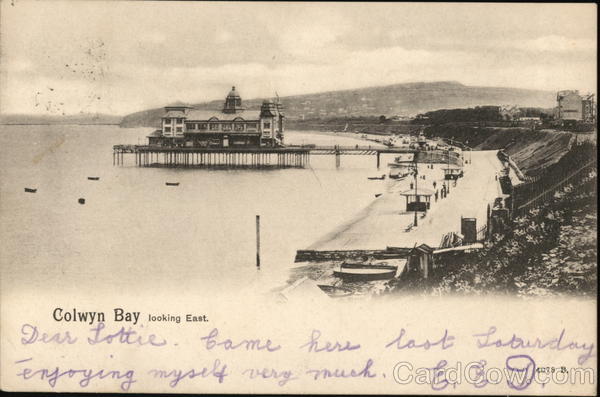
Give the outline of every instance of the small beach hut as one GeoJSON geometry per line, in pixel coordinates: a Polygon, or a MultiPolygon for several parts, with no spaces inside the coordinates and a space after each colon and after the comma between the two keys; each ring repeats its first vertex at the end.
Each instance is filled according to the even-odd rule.
{"type": "MultiPolygon", "coordinates": [[[[433,257],[434,249],[426,244],[422,244],[418,246],[415,245],[412,249],[408,248],[401,248],[405,250],[408,250],[407,257],[406,270],[402,277],[414,279],[422,278],[426,279],[430,277],[431,273],[434,268],[434,259],[433,257]]],[[[395,249],[401,249],[399,248],[392,248],[395,249]]],[[[388,247],[389,249],[393,247],[388,247]]]]}
{"type": "Polygon", "coordinates": [[[434,249],[430,247],[426,244],[421,244],[412,250],[411,257],[415,259],[418,265],[418,268],[422,277],[426,279],[429,278],[431,272],[434,266],[433,255],[434,249]]]}

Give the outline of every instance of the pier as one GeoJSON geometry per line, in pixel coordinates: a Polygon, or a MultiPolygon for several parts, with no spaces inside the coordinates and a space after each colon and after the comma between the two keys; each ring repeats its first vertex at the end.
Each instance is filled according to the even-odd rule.
{"type": "Polygon", "coordinates": [[[218,148],[174,147],[146,146],[136,145],[114,145],[113,150],[113,165],[124,165],[124,155],[129,154],[133,155],[137,166],[144,167],[221,167],[235,168],[242,167],[258,168],[267,167],[288,168],[292,167],[303,168],[310,162],[309,150],[302,148],[289,148],[285,147],[267,148],[218,148]]]}
{"type": "Polygon", "coordinates": [[[375,156],[377,168],[381,166],[381,154],[413,154],[419,163],[446,163],[456,165],[462,165],[462,160],[460,154],[454,151],[434,150],[427,151],[414,149],[394,147],[350,146],[317,146],[313,145],[270,147],[180,147],[149,145],[114,145],[113,150],[113,165],[125,165],[125,155],[134,155],[135,165],[142,167],[155,167],[159,166],[172,167],[248,167],[252,168],[269,167],[286,168],[290,167],[303,168],[310,164],[311,155],[325,155],[334,156],[336,167],[341,167],[341,156],[353,155],[375,156]]]}

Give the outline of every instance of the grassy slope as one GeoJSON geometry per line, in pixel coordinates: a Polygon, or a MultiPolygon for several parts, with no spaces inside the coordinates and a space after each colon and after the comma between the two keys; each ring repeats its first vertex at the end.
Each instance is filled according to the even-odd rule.
{"type": "Polygon", "coordinates": [[[463,125],[456,123],[447,124],[430,126],[426,128],[425,133],[429,136],[440,136],[457,140],[467,144],[475,149],[486,150],[504,149],[524,173],[530,176],[537,174],[541,169],[557,162],[568,150],[569,142],[574,135],[568,132],[552,130],[545,130],[533,131],[527,128],[511,127],[482,127],[463,125]]]}

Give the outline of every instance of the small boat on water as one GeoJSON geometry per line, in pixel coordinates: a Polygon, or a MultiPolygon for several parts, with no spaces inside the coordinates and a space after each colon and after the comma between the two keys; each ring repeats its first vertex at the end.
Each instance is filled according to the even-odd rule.
{"type": "Polygon", "coordinates": [[[88,180],[97,181],[101,178],[99,177],[94,177],[88,176],[87,178],[88,180]]]}
{"type": "Polygon", "coordinates": [[[348,288],[332,285],[320,285],[319,283],[318,287],[329,296],[333,298],[344,297],[349,296],[353,294],[352,290],[348,288]]]}
{"type": "Polygon", "coordinates": [[[369,180],[384,180],[386,176],[384,173],[383,175],[376,177],[368,177],[369,180]]]}
{"type": "Polygon", "coordinates": [[[24,188],[24,191],[28,193],[35,193],[37,192],[37,188],[24,188]]]}
{"type": "Polygon", "coordinates": [[[78,203],[83,205],[84,203],[85,205],[85,199],[83,198],[79,198],[78,201],[78,203]]]}
{"type": "Polygon", "coordinates": [[[166,186],[179,186],[179,182],[166,182],[166,186]]]}
{"type": "Polygon", "coordinates": [[[377,198],[381,196],[383,194],[381,193],[377,193],[379,194],[375,194],[375,198],[377,198]]]}
{"type": "Polygon", "coordinates": [[[333,275],[347,281],[367,281],[389,279],[393,278],[396,274],[397,270],[397,266],[383,265],[373,265],[362,263],[351,263],[343,262],[338,270],[334,270],[333,275]]]}
{"type": "Polygon", "coordinates": [[[409,176],[411,174],[408,172],[402,172],[399,170],[391,170],[389,176],[392,179],[401,180],[409,176]]]}

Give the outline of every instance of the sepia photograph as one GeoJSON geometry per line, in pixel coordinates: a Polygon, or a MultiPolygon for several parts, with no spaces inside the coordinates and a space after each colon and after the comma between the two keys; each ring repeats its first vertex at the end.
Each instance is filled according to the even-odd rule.
{"type": "Polygon", "coordinates": [[[0,385],[3,391],[193,393],[491,394],[590,395],[597,393],[597,7],[594,3],[482,3],[131,1],[1,0],[0,7],[0,385]]]}

